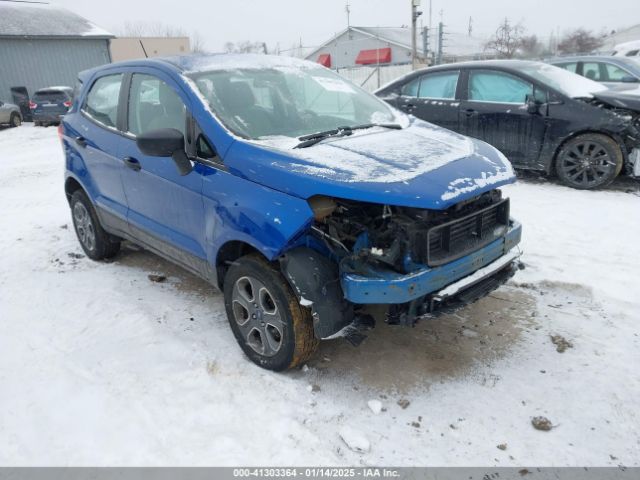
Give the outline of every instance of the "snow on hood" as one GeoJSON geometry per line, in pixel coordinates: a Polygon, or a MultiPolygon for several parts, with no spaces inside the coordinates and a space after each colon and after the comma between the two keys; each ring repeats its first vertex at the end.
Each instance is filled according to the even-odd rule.
{"type": "Polygon", "coordinates": [[[237,173],[264,185],[305,198],[320,194],[365,201],[426,208],[442,208],[515,180],[510,162],[496,149],[483,142],[466,137],[417,119],[412,118],[408,128],[397,130],[375,128],[361,131],[349,137],[331,138],[309,148],[293,149],[299,140],[288,137],[273,137],[252,141],[240,141],[241,147],[232,151],[225,163],[237,173]],[[263,149],[270,151],[272,155],[266,155],[263,149]]]}
{"type": "Polygon", "coordinates": [[[475,150],[474,142],[468,138],[420,121],[398,131],[381,128],[360,131],[349,137],[330,138],[321,143],[311,147],[302,149],[293,149],[300,141],[289,137],[273,137],[255,142],[287,151],[292,158],[291,162],[280,166],[301,173],[315,175],[332,180],[343,182],[369,182],[390,183],[407,181],[452,161],[473,154],[475,150]]]}
{"type": "Polygon", "coordinates": [[[621,108],[640,112],[640,88],[624,90],[609,90],[595,94],[594,96],[599,100],[617,108],[621,108]]]}

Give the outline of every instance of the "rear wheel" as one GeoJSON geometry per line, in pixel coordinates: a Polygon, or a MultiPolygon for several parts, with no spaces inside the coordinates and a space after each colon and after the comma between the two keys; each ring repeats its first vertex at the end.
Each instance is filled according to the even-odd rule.
{"type": "Polygon", "coordinates": [[[224,292],[226,311],[230,325],[236,339],[246,355],[256,364],[266,369],[277,371],[281,371],[299,366],[311,356],[319,344],[314,335],[312,318],[309,309],[301,306],[286,280],[278,270],[255,253],[239,259],[232,264],[224,279],[224,292]]]}
{"type": "Polygon", "coordinates": [[[613,181],[620,172],[623,164],[623,156],[619,145],[611,138],[602,134],[584,134],[569,140],[561,149],[556,160],[556,171],[561,181],[568,186],[579,189],[591,189],[605,186],[613,181]]]}
{"type": "Polygon", "coordinates": [[[106,258],[110,258],[117,254],[120,248],[120,243],[119,239],[107,233],[100,224],[94,208],[87,196],[82,190],[78,190],[72,195],[70,204],[71,208],[73,224],[79,241],[86,255],[93,260],[101,260],[106,258]]]}
{"type": "Polygon", "coordinates": [[[12,113],[10,119],[10,126],[13,127],[18,127],[21,125],[22,121],[20,115],[16,113],[12,113]]]}

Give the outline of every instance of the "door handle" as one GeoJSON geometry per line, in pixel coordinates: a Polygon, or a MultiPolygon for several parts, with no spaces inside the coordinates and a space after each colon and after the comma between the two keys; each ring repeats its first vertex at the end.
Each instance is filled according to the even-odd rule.
{"type": "Polygon", "coordinates": [[[471,117],[477,114],[478,113],[476,110],[472,109],[467,109],[463,111],[467,117],[471,117]]]}
{"type": "Polygon", "coordinates": [[[87,141],[84,137],[80,136],[79,136],[75,138],[75,143],[84,148],[87,146],[87,141]]]}
{"type": "Polygon", "coordinates": [[[129,168],[135,171],[140,171],[142,167],[141,166],[140,162],[136,159],[131,157],[125,157],[123,160],[125,165],[129,168]]]}

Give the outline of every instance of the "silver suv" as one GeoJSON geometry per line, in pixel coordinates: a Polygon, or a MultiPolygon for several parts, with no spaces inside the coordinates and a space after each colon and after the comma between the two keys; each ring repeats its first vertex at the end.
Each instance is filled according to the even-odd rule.
{"type": "Polygon", "coordinates": [[[5,103],[0,100],[0,125],[8,125],[12,127],[19,127],[22,123],[22,117],[19,106],[9,103],[5,103]]]}

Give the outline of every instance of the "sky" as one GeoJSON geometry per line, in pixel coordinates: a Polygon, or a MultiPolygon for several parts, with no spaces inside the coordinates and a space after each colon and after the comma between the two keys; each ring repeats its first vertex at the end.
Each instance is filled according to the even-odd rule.
{"type": "MultiPolygon", "coordinates": [[[[263,41],[274,51],[278,45],[281,51],[301,42],[308,47],[318,46],[346,27],[347,19],[345,10],[346,0],[135,0],[49,0],[53,3],[72,10],[108,30],[118,34],[126,22],[162,23],[180,28],[189,34],[198,31],[209,51],[222,51],[225,42],[263,41]]],[[[489,36],[505,16],[516,22],[522,22],[529,34],[536,34],[542,39],[557,31],[563,32],[581,26],[598,32],[626,27],[640,22],[640,2],[636,0],[610,0],[604,8],[602,0],[432,0],[432,18],[435,25],[440,19],[441,11],[444,24],[453,32],[467,32],[470,17],[474,34],[481,36],[489,36]]],[[[349,0],[352,26],[402,26],[410,23],[410,0],[349,0]]],[[[422,0],[423,24],[428,25],[429,0],[422,0]]]]}

